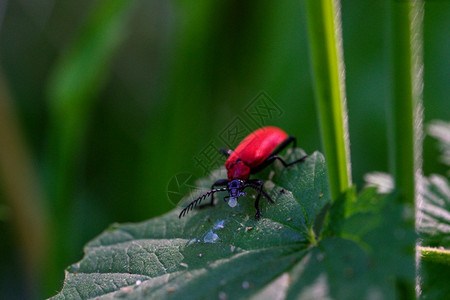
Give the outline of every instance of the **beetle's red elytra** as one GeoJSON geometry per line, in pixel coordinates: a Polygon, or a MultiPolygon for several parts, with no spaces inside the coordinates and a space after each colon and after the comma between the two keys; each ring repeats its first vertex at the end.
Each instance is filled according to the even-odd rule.
{"type": "Polygon", "coordinates": [[[225,164],[228,176],[228,180],[239,179],[246,180],[249,178],[251,169],[261,165],[272,153],[280,144],[288,138],[288,136],[282,129],[267,126],[256,130],[246,137],[231,154],[228,158],[225,164]]]}
{"type": "Polygon", "coordinates": [[[261,215],[259,207],[259,201],[262,194],[269,202],[274,203],[270,196],[263,190],[263,182],[258,179],[249,179],[250,175],[260,171],[275,161],[278,160],[286,167],[302,162],[308,157],[306,156],[289,163],[287,163],[280,157],[277,154],[291,144],[296,148],[296,141],[295,137],[289,135],[281,129],[273,126],[267,126],[258,129],[251,133],[238,145],[234,151],[225,149],[221,149],[221,153],[229,157],[225,163],[228,178],[218,180],[212,185],[211,190],[205,193],[193,201],[180,212],[179,217],[180,218],[206,198],[211,195],[211,202],[200,207],[214,205],[214,193],[222,191],[228,191],[229,195],[224,197],[224,202],[228,199],[228,204],[232,207],[236,206],[239,197],[247,194],[242,191],[246,188],[250,187],[258,192],[255,202],[255,207],[256,211],[255,218],[259,219],[261,215]],[[225,186],[222,188],[215,189],[219,186],[225,186]]]}

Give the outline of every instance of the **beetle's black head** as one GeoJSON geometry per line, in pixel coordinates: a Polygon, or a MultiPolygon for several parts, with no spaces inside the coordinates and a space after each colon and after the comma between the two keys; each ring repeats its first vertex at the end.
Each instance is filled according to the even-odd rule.
{"type": "Polygon", "coordinates": [[[229,180],[228,186],[227,188],[229,192],[229,196],[225,198],[229,198],[228,203],[230,207],[234,207],[237,205],[237,201],[238,197],[242,196],[246,196],[243,190],[246,186],[245,180],[239,179],[234,179],[230,181],[229,180]]]}

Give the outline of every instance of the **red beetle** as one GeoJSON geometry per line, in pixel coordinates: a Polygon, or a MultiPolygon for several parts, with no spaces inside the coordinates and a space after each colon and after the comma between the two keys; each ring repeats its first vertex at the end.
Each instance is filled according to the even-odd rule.
{"type": "Polygon", "coordinates": [[[228,191],[229,195],[224,197],[224,202],[228,198],[228,204],[232,207],[236,206],[238,197],[247,195],[243,191],[245,188],[250,187],[258,192],[255,203],[256,213],[255,218],[260,219],[259,199],[262,194],[270,203],[275,203],[268,194],[263,191],[263,182],[258,179],[249,179],[250,175],[260,171],[278,159],[285,167],[304,161],[308,157],[306,156],[292,162],[287,163],[281,158],[277,154],[292,143],[294,149],[296,146],[296,140],[294,136],[289,136],[282,130],[276,127],[268,126],[256,130],[247,136],[238,146],[235,151],[223,149],[220,150],[228,158],[225,164],[227,171],[228,179],[222,179],[218,180],[212,185],[211,190],[205,193],[193,201],[179,213],[179,219],[200,203],[202,200],[211,195],[211,202],[200,207],[214,205],[214,193],[222,191],[228,191]],[[214,189],[218,186],[226,186],[222,188],[214,189]]]}

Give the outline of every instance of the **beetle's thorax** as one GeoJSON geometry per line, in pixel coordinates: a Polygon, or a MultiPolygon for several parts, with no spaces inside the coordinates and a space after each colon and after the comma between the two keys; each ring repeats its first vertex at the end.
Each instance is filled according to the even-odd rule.
{"type": "Polygon", "coordinates": [[[239,179],[246,180],[249,178],[250,174],[250,167],[246,165],[243,161],[238,159],[239,160],[233,161],[227,161],[225,165],[225,166],[227,170],[228,180],[230,181],[234,179],[239,179]]]}
{"type": "Polygon", "coordinates": [[[228,185],[229,196],[232,197],[236,197],[236,198],[243,195],[243,193],[242,191],[245,186],[245,180],[239,179],[234,179],[229,182],[228,185]]]}
{"type": "Polygon", "coordinates": [[[234,207],[237,205],[237,201],[240,196],[245,196],[245,194],[243,190],[246,186],[246,181],[241,179],[234,179],[228,182],[228,187],[227,187],[229,194],[229,196],[224,198],[229,198],[228,203],[229,207],[234,207]]]}

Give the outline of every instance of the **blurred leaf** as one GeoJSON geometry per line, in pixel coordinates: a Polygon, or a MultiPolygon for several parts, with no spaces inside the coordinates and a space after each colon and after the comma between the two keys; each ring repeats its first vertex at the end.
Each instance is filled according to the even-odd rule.
{"type": "Polygon", "coordinates": [[[428,178],[424,179],[423,200],[419,208],[418,222],[419,230],[423,242],[422,246],[441,247],[450,248],[450,183],[446,178],[438,175],[432,175],[428,178]]]}
{"type": "MultiPolygon", "coordinates": [[[[442,247],[450,248],[450,184],[447,178],[434,174],[427,178],[423,176],[422,183],[422,200],[418,205],[418,212],[417,221],[418,231],[421,237],[423,246],[442,247]]],[[[393,183],[392,177],[388,174],[376,172],[365,178],[370,180],[369,185],[375,187],[381,193],[391,190],[393,183]]]]}
{"type": "MultiPolygon", "coordinates": [[[[160,217],[138,224],[115,225],[87,245],[84,258],[67,269],[64,288],[54,299],[99,297],[107,299],[116,297],[166,299],[235,299],[252,297],[257,298],[299,299],[319,298],[358,299],[370,297],[389,299],[395,298],[395,278],[414,278],[414,255],[403,252],[414,247],[414,232],[411,227],[405,229],[403,219],[399,213],[403,205],[396,205],[392,195],[375,205],[391,204],[370,213],[371,217],[379,220],[358,237],[363,243],[339,237],[327,237],[317,242],[313,226],[322,208],[331,202],[324,159],[322,155],[316,152],[303,163],[287,169],[275,167],[275,180],[266,182],[266,189],[276,201],[276,206],[264,203],[262,207],[263,217],[258,221],[253,218],[254,210],[252,201],[241,199],[239,207],[231,208],[220,201],[219,207],[196,210],[179,220],[179,208],[160,217]],[[391,256],[388,265],[383,260],[391,256]]],[[[201,185],[206,186],[215,180],[220,171],[216,171],[208,180],[202,180],[201,185]]],[[[356,213],[357,217],[367,215],[356,213]]]]}
{"type": "Polygon", "coordinates": [[[385,194],[388,193],[392,192],[394,189],[394,184],[391,175],[386,173],[380,172],[373,172],[366,174],[364,177],[364,182],[365,180],[367,186],[370,187],[375,187],[379,193],[385,194]]]}
{"type": "Polygon", "coordinates": [[[59,159],[60,175],[67,176],[64,172],[69,172],[70,166],[74,163],[77,153],[80,149],[80,141],[88,124],[93,101],[101,88],[115,53],[127,34],[125,30],[127,18],[132,1],[114,0],[99,2],[92,13],[91,17],[81,31],[79,36],[64,54],[54,68],[48,87],[48,96],[53,128],[53,137],[56,141],[56,154],[59,159]]]}
{"type": "MultiPolygon", "coordinates": [[[[421,247],[421,257],[420,274],[421,298],[426,299],[445,299],[450,293],[450,288],[448,283],[450,279],[449,265],[450,259],[450,221],[450,183],[448,179],[439,175],[433,175],[424,179],[423,200],[420,206],[418,217],[419,232],[422,240],[422,245],[427,247],[421,247]]],[[[435,121],[429,127],[429,134],[440,140],[440,147],[443,153],[443,162],[450,166],[450,128],[449,124],[441,121],[435,121]]]]}
{"type": "Polygon", "coordinates": [[[50,135],[49,153],[51,184],[51,196],[56,204],[68,197],[69,183],[73,175],[73,169],[79,154],[86,129],[89,123],[90,115],[95,97],[100,90],[114,56],[126,35],[127,17],[134,1],[112,0],[114,1],[100,1],[95,8],[90,19],[81,31],[78,37],[56,65],[48,86],[48,93],[50,112],[52,124],[50,135]]]}
{"type": "MultiPolygon", "coordinates": [[[[418,279],[420,289],[419,292],[420,297],[424,299],[443,299],[447,297],[450,292],[448,285],[450,278],[449,266],[450,258],[450,217],[450,184],[447,178],[439,175],[431,175],[429,178],[423,177],[421,190],[422,194],[422,201],[417,204],[418,208],[416,226],[421,240],[420,249],[421,258],[418,279]]],[[[377,173],[373,176],[366,176],[371,185],[379,188],[379,191],[386,191],[386,187],[392,188],[393,184],[392,178],[389,174],[377,173]]],[[[364,218],[366,224],[381,221],[368,216],[364,218]]],[[[362,224],[357,219],[352,225],[362,224]]],[[[357,230],[364,231],[364,226],[357,230]]]]}
{"type": "Polygon", "coordinates": [[[450,293],[449,283],[450,279],[449,265],[450,259],[450,218],[450,183],[445,177],[438,175],[432,175],[424,179],[423,196],[423,200],[419,205],[419,209],[417,218],[419,235],[422,241],[421,245],[426,247],[420,247],[421,257],[419,280],[421,289],[420,294],[421,298],[426,299],[446,299],[450,293]]]}
{"type": "MultiPolygon", "coordinates": [[[[447,178],[440,175],[432,175],[427,178],[423,176],[421,184],[422,201],[418,205],[418,213],[417,222],[418,230],[421,236],[423,246],[440,247],[450,248],[450,183],[447,178]]],[[[450,125],[442,121],[434,121],[428,128],[429,133],[440,141],[440,144],[444,157],[450,149],[450,125]]],[[[379,193],[383,193],[392,192],[394,185],[392,177],[388,174],[380,172],[366,174],[365,179],[368,186],[372,186],[377,188],[379,193]]]]}
{"type": "Polygon", "coordinates": [[[422,260],[420,267],[420,273],[419,277],[421,290],[420,293],[420,299],[447,299],[450,292],[450,285],[448,284],[450,281],[450,277],[449,266],[445,264],[422,260]]]}
{"type": "MultiPolygon", "coordinates": [[[[448,179],[439,175],[432,175],[424,180],[423,193],[423,200],[420,204],[420,208],[418,218],[419,228],[424,246],[439,247],[443,247],[450,248],[450,183],[448,179]]],[[[434,121],[429,125],[428,130],[429,134],[437,139],[440,143],[440,148],[443,153],[443,161],[450,166],[450,123],[441,121],[434,121]]]]}
{"type": "Polygon", "coordinates": [[[0,222],[4,222],[9,220],[11,217],[11,213],[9,207],[5,206],[7,205],[0,204],[0,222]]]}
{"type": "Polygon", "coordinates": [[[414,207],[407,204],[399,205],[399,201],[397,193],[386,195],[380,195],[373,193],[374,189],[369,189],[363,192],[354,203],[353,208],[354,213],[348,217],[343,226],[342,235],[351,239],[359,242],[361,246],[369,251],[371,260],[370,265],[371,271],[370,278],[379,284],[377,287],[378,291],[389,298],[398,298],[393,294],[396,281],[391,278],[402,279],[400,281],[413,282],[415,277],[415,265],[414,258],[415,244],[417,237],[414,231],[414,207]]]}
{"type": "Polygon", "coordinates": [[[67,205],[73,197],[75,167],[80,158],[85,133],[89,123],[94,101],[108,73],[109,68],[118,49],[126,36],[126,28],[128,17],[134,1],[114,0],[96,2],[92,12],[78,36],[56,64],[52,73],[47,87],[51,125],[49,134],[48,157],[48,190],[52,217],[53,243],[50,263],[45,273],[49,282],[46,286],[50,288],[59,280],[58,272],[72,255],[69,243],[63,241],[67,236],[69,218],[67,205]]]}
{"type": "MultiPolygon", "coordinates": [[[[371,297],[386,299],[396,299],[401,295],[414,296],[407,294],[409,290],[402,287],[402,293],[397,294],[395,286],[399,284],[406,284],[410,286],[414,280],[415,276],[414,250],[417,237],[414,231],[414,208],[407,204],[399,204],[398,193],[384,195],[378,193],[375,187],[367,187],[356,198],[350,193],[332,205],[330,214],[333,214],[333,210],[337,209],[346,217],[338,223],[329,224],[334,227],[332,232],[337,230],[342,237],[356,242],[369,256],[369,268],[366,280],[370,288],[365,287],[366,291],[371,290],[371,297]]],[[[368,294],[364,294],[361,298],[368,298],[368,294]]],[[[343,295],[341,299],[349,298],[343,295]]]]}
{"type": "Polygon", "coordinates": [[[78,37],[63,55],[53,71],[53,75],[49,83],[49,88],[50,104],[56,113],[60,113],[74,111],[87,104],[95,93],[99,90],[99,86],[118,47],[126,36],[126,31],[127,17],[133,1],[114,0],[112,1],[100,1],[95,8],[90,18],[82,29],[78,37]]]}
{"type": "Polygon", "coordinates": [[[439,141],[440,150],[442,151],[442,160],[446,165],[450,166],[450,122],[438,121],[433,121],[428,127],[428,133],[439,141]]]}
{"type": "Polygon", "coordinates": [[[134,1],[112,0],[114,1],[100,1],[95,8],[91,16],[77,38],[56,64],[49,82],[48,89],[49,104],[52,123],[51,142],[52,160],[56,161],[55,179],[64,181],[70,174],[78,153],[82,149],[80,145],[89,122],[89,118],[95,97],[100,90],[113,58],[126,34],[127,17],[134,1]]]}

